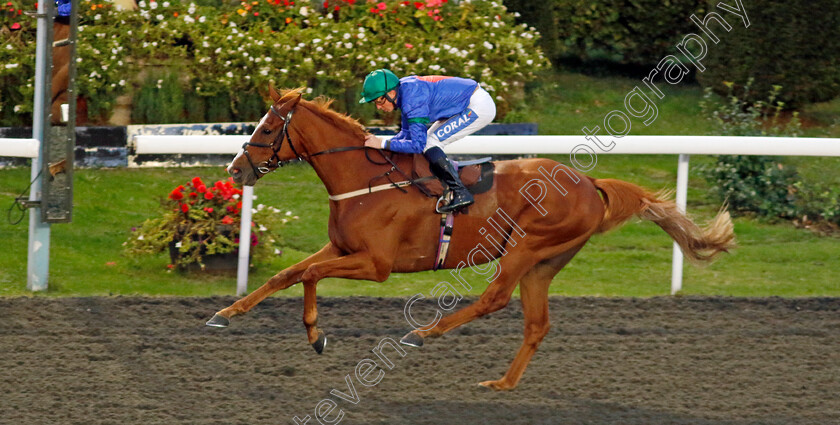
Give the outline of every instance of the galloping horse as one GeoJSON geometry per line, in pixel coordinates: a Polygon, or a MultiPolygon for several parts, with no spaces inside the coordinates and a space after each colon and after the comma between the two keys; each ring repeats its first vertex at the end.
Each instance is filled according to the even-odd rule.
{"type": "MultiPolygon", "coordinates": [[[[594,234],[612,229],[636,214],[657,224],[677,242],[690,260],[703,263],[735,246],[730,216],[723,208],[704,231],[679,211],[675,204],[628,182],[591,178],[548,159],[497,161],[492,189],[476,196],[476,202],[467,213],[455,215],[450,254],[442,267],[450,269],[487,263],[498,257],[494,279],[476,302],[440,319],[435,327],[419,327],[402,338],[401,343],[420,347],[424,338],[437,337],[477,318],[505,307],[519,284],[524,315],[524,341],[506,374],[501,379],[479,383],[498,390],[515,388],[536,349],[549,330],[548,289],[552,279],[594,234]],[[485,227],[491,220],[501,237],[491,244],[485,227]],[[478,245],[496,247],[483,250],[482,256],[472,255],[478,245]]],[[[383,190],[341,200],[330,200],[329,241],[322,249],[301,262],[278,273],[260,288],[214,315],[208,326],[227,327],[230,318],[247,312],[270,294],[302,282],[304,287],[304,322],[308,339],[319,354],[327,341],[317,326],[316,284],[325,277],[385,281],[392,272],[415,272],[433,269],[438,245],[440,216],[434,214],[435,200],[410,187],[406,190],[383,190]]],[[[389,173],[411,169],[413,157],[364,147],[365,128],[349,116],[332,111],[326,99],[302,100],[299,90],[284,91],[282,95],[270,89],[273,105],[227,169],[237,183],[252,185],[261,177],[289,161],[303,159],[311,165],[332,197],[368,188],[372,181],[389,173]]]]}

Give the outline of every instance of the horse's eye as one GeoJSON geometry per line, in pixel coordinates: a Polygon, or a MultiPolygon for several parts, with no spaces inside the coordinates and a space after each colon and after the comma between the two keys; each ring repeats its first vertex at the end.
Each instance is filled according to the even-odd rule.
{"type": "Polygon", "coordinates": [[[271,129],[264,129],[263,132],[265,134],[271,134],[271,129]]]}

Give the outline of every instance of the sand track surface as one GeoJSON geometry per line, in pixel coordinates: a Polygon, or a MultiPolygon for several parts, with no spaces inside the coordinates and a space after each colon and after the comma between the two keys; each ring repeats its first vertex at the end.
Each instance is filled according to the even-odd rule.
{"type": "Polygon", "coordinates": [[[493,392],[477,386],[476,382],[502,377],[522,340],[522,311],[516,299],[507,308],[458,329],[419,348],[405,347],[405,357],[385,345],[381,353],[393,364],[391,370],[371,350],[388,337],[397,340],[410,329],[402,314],[406,299],[354,298],[324,298],[319,302],[319,324],[328,336],[328,346],[319,357],[307,342],[302,324],[302,299],[272,297],[246,315],[234,318],[230,328],[218,329],[203,326],[215,311],[232,304],[235,298],[158,298],[124,297],[62,298],[0,298],[0,389],[0,424],[293,424],[295,416],[317,425],[316,406],[335,406],[325,419],[346,424],[780,424],[840,424],[840,299],[788,299],[670,298],[636,299],[552,298],[550,304],[552,327],[515,392],[493,392]],[[355,377],[355,367],[368,358],[385,373],[377,385],[365,386],[355,377]]]}

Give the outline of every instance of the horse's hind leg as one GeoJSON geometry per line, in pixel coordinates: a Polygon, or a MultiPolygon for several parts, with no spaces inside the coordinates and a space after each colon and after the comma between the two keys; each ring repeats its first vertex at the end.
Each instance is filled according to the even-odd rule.
{"type": "Polygon", "coordinates": [[[302,261],[282,271],[268,280],[267,282],[256,290],[232,304],[232,305],[216,313],[206,324],[215,327],[225,327],[229,325],[229,319],[234,316],[245,313],[273,293],[279,290],[285,289],[299,282],[301,277],[310,265],[339,257],[342,253],[330,243],[329,243],[319,251],[302,261]]]}
{"type": "Polygon", "coordinates": [[[574,255],[579,249],[579,247],[553,259],[540,263],[522,277],[520,281],[520,292],[524,318],[524,340],[516,356],[505,375],[499,380],[481,382],[480,385],[497,390],[505,390],[515,388],[519,381],[537,348],[549,330],[548,291],[552,279],[559,271],[574,255]]]}
{"type": "Polygon", "coordinates": [[[453,329],[477,318],[504,308],[508,303],[519,280],[533,265],[532,261],[533,255],[521,253],[517,255],[510,254],[500,260],[498,266],[501,270],[498,277],[488,286],[477,301],[443,318],[431,329],[420,329],[410,332],[401,339],[402,344],[417,346],[421,346],[425,337],[437,337],[453,329]]]}

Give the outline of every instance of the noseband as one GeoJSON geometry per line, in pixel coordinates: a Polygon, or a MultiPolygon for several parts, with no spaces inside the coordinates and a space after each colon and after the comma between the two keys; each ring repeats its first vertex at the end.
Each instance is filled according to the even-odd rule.
{"type": "Polygon", "coordinates": [[[245,156],[253,170],[257,178],[268,173],[272,170],[284,165],[287,161],[281,161],[278,155],[284,141],[288,140],[290,147],[296,156],[296,159],[302,159],[302,157],[295,148],[288,132],[288,127],[293,116],[294,108],[290,109],[285,117],[281,115],[272,104],[269,111],[284,121],[284,123],[281,131],[271,144],[254,143],[249,141],[244,143],[242,147],[245,156]],[[259,164],[255,165],[252,160],[247,149],[248,146],[252,146],[273,149],[273,154],[269,159],[259,164]]]}

